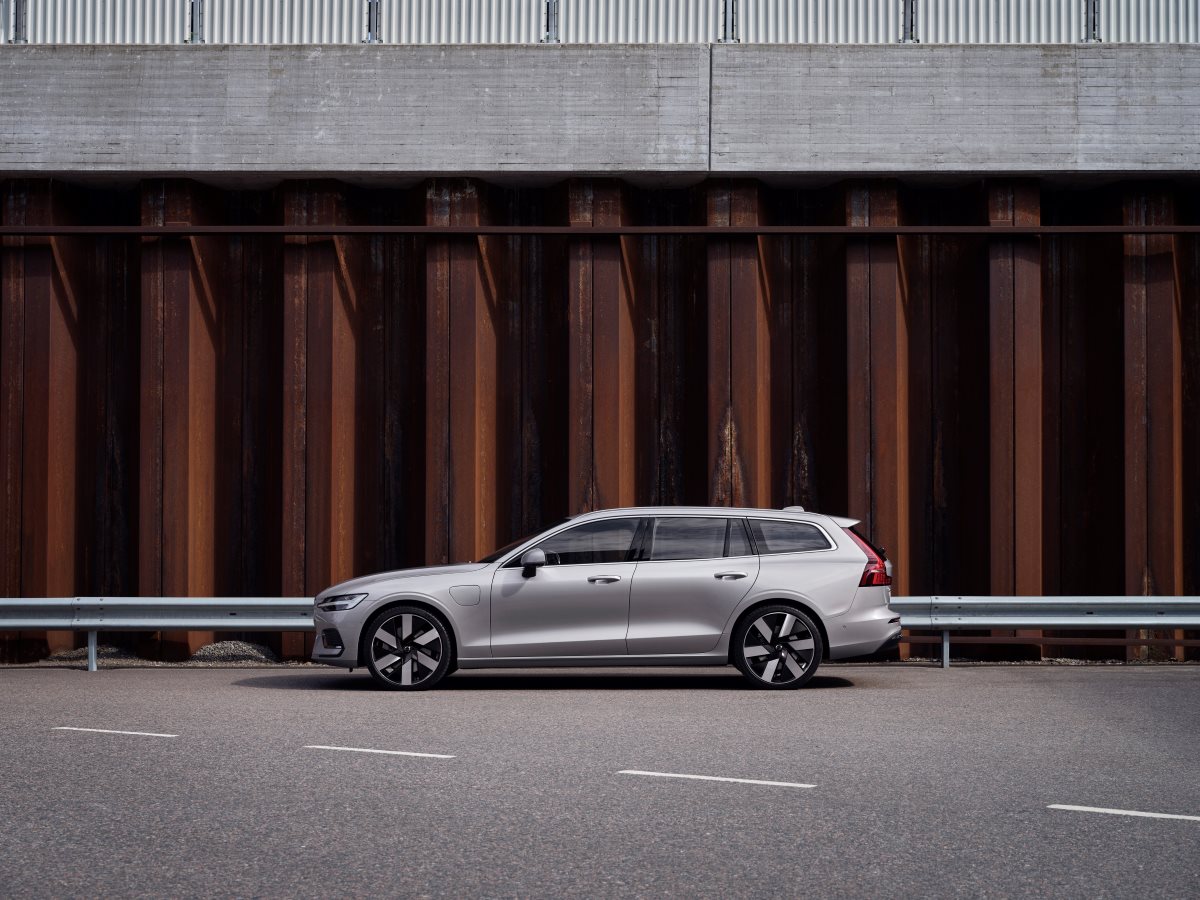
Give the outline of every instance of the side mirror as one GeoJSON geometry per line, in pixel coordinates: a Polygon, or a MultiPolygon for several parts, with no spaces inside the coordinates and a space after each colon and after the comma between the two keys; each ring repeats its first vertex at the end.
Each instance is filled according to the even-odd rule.
{"type": "Polygon", "coordinates": [[[546,556],[544,551],[539,548],[534,548],[525,552],[520,559],[520,563],[523,569],[523,577],[528,578],[535,576],[538,568],[546,565],[546,556]]]}

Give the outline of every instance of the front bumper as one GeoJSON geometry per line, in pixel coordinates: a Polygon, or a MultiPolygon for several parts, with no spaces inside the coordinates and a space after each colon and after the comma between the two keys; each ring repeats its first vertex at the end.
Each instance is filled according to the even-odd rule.
{"type": "Polygon", "coordinates": [[[314,622],[316,633],[312,652],[310,657],[311,661],[331,665],[351,668],[357,666],[357,638],[359,631],[344,613],[331,613],[314,610],[314,622]]]}

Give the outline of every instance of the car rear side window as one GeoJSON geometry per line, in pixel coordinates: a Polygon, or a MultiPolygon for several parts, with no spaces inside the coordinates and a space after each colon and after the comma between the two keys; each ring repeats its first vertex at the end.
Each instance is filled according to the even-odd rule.
{"type": "Polygon", "coordinates": [[[584,523],[555,535],[538,545],[545,552],[548,565],[571,565],[626,562],[634,560],[635,551],[633,545],[641,520],[636,518],[598,520],[584,523]]]}
{"type": "Polygon", "coordinates": [[[650,555],[650,560],[682,560],[720,558],[724,556],[728,519],[707,517],[671,517],[656,519],[654,527],[650,555]]]}
{"type": "Polygon", "coordinates": [[[832,545],[822,530],[812,524],[774,520],[750,519],[750,525],[758,552],[764,555],[773,554],[817,551],[831,549],[832,545]]]}

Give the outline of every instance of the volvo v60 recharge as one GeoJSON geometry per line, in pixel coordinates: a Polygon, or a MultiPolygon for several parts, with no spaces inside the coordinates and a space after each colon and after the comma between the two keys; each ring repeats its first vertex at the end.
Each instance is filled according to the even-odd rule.
{"type": "Polygon", "coordinates": [[[815,514],[796,507],[779,510],[669,507],[602,510],[577,516],[472,563],[402,570],[354,579],[327,589],[316,598],[314,661],[351,668],[365,666],[381,687],[403,690],[431,688],[457,668],[630,665],[734,665],[758,689],[800,688],[811,679],[821,661],[868,654],[900,638],[899,616],[889,609],[891,566],[882,552],[854,530],[857,520],[815,514]]]}

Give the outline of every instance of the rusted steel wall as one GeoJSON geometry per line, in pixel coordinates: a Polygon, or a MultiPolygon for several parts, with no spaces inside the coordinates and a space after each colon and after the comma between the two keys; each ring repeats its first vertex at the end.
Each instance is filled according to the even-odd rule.
{"type": "MultiPolygon", "coordinates": [[[[896,563],[898,594],[1200,594],[1200,241],[1194,236],[676,236],[443,236],[5,238],[0,259],[0,589],[5,595],[136,594],[304,595],[370,570],[474,557],[569,514],[605,505],[698,503],[779,506],[794,504],[859,517],[896,563]]],[[[4,224],[812,224],[1186,224],[1200,222],[1200,190],[1176,181],[1066,189],[1026,179],[949,186],[874,180],[803,189],[724,179],[667,191],[596,178],[509,189],[467,179],[434,179],[406,189],[363,188],[332,181],[286,183],[270,191],[223,190],[175,179],[109,190],[16,180],[2,184],[4,224]]],[[[5,637],[7,657],[68,643],[67,635],[5,637]]],[[[163,634],[165,652],[181,655],[208,635],[163,634]]],[[[303,638],[288,636],[281,650],[303,654],[303,638]]]]}

